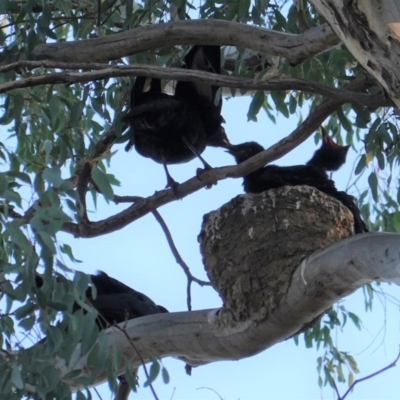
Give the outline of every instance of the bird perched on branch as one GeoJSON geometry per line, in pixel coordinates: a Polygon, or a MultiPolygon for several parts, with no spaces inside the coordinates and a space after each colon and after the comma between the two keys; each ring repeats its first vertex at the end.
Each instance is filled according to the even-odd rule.
{"type": "MultiPolygon", "coordinates": [[[[209,164],[200,156],[207,145],[225,147],[229,142],[221,125],[224,121],[221,115],[222,101],[219,88],[206,83],[177,82],[174,95],[163,93],[161,89],[161,80],[154,78],[137,77],[131,92],[131,108],[122,120],[131,126],[129,142],[126,147],[127,151],[134,145],[138,153],[163,165],[167,176],[167,187],[175,187],[176,183],[168,172],[167,165],[188,162],[197,156],[202,162],[205,168],[210,168],[209,164]]],[[[220,51],[219,46],[194,46],[184,59],[186,69],[209,71],[220,73],[220,51]]]]}
{"type": "MultiPolygon", "coordinates": [[[[133,289],[103,272],[98,272],[97,275],[90,275],[92,283],[96,288],[97,296],[93,299],[91,286],[86,291],[86,301],[90,304],[99,312],[96,323],[100,331],[116,324],[132,319],[148,315],[163,313],[168,313],[168,310],[161,306],[156,304],[147,296],[133,289]]],[[[116,397],[119,400],[129,398],[130,387],[123,375],[118,377],[120,382],[119,388],[116,397]]],[[[40,275],[36,274],[35,278],[36,286],[39,288],[43,286],[43,279],[40,275]]],[[[73,313],[82,308],[76,303],[73,304],[73,313]]]]}
{"type": "MultiPolygon", "coordinates": [[[[345,162],[348,149],[348,146],[341,146],[335,143],[326,132],[323,135],[323,143],[306,165],[299,165],[283,167],[274,165],[267,165],[243,177],[243,185],[246,193],[259,193],[284,186],[292,186],[307,185],[315,188],[339,201],[352,212],[354,219],[355,234],[369,231],[361,218],[360,212],[355,203],[355,198],[343,191],[338,191],[333,181],[328,178],[326,171],[333,171],[339,169],[345,162]]],[[[235,157],[237,164],[242,162],[265,150],[262,146],[255,142],[248,142],[237,145],[230,145],[228,152],[235,157]]]]}

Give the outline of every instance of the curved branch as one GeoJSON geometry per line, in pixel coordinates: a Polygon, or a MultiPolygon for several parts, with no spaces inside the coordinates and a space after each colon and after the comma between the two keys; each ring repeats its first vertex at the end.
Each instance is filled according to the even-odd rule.
{"type": "Polygon", "coordinates": [[[299,35],[284,33],[224,20],[189,20],[144,26],[104,37],[72,42],[61,42],[50,44],[42,44],[34,48],[33,55],[37,59],[46,59],[77,62],[101,62],[116,59],[144,51],[177,45],[193,45],[197,44],[212,45],[230,45],[254,50],[263,53],[284,57],[293,65],[300,63],[339,44],[340,40],[327,24],[309,30],[299,35]]]}
{"type": "Polygon", "coordinates": [[[111,66],[107,64],[95,63],[71,63],[55,62],[47,61],[20,61],[0,68],[0,72],[22,68],[37,68],[41,67],[67,69],[80,69],[93,71],[74,73],[64,72],[33,76],[15,81],[0,84],[0,93],[4,93],[14,89],[36,86],[46,84],[61,84],[84,83],[96,80],[126,76],[146,76],[154,78],[195,82],[208,82],[223,87],[240,89],[261,90],[269,91],[274,90],[297,90],[343,100],[349,103],[355,103],[364,106],[371,106],[371,102],[375,104],[377,100],[388,106],[393,104],[382,94],[372,95],[339,88],[335,88],[309,80],[292,78],[261,80],[227,76],[192,70],[185,70],[181,68],[166,68],[140,64],[134,64],[127,66],[111,66]]]}
{"type": "MultiPolygon", "coordinates": [[[[310,112],[309,116],[289,135],[272,146],[263,152],[238,165],[211,169],[203,171],[199,177],[194,177],[183,183],[178,186],[175,193],[170,189],[162,190],[147,198],[140,200],[126,209],[110,217],[96,222],[92,222],[86,227],[87,231],[82,235],[77,224],[73,223],[64,223],[62,231],[72,234],[77,237],[89,238],[109,233],[120,229],[149,213],[161,206],[176,200],[176,198],[183,198],[196,191],[219,180],[230,178],[239,178],[285,155],[304,141],[315,132],[327,117],[338,109],[345,101],[338,99],[330,99],[323,102],[310,112]]],[[[361,80],[355,80],[346,87],[352,90],[362,90],[369,86],[368,82],[361,80]]]]}
{"type": "MultiPolygon", "coordinates": [[[[153,315],[128,321],[124,326],[125,331],[134,342],[137,350],[145,361],[158,357],[176,356],[194,366],[225,360],[235,360],[256,354],[286,339],[295,333],[308,322],[328,309],[333,303],[350,294],[365,284],[377,280],[400,284],[400,235],[391,233],[368,233],[354,236],[334,244],[313,254],[302,262],[293,275],[288,293],[277,308],[265,320],[256,322],[237,322],[232,319],[229,310],[218,309],[153,315]]],[[[117,346],[124,355],[136,366],[142,365],[140,359],[124,335],[114,327],[107,331],[111,355],[113,346],[117,346]]],[[[74,369],[83,369],[81,374],[92,374],[86,363],[86,357],[81,357],[79,346],[72,356],[70,363],[74,369]]],[[[64,360],[58,359],[54,365],[64,375],[70,371],[64,360]]],[[[106,373],[99,377],[97,384],[106,379],[106,373]]],[[[121,365],[120,374],[125,370],[121,365]]]]}

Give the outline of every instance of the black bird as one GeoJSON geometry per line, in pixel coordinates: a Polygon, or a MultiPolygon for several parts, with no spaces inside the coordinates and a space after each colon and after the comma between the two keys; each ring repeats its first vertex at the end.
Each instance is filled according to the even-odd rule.
{"type": "MultiPolygon", "coordinates": [[[[187,162],[198,156],[206,169],[211,167],[200,155],[207,145],[222,146],[229,144],[221,124],[224,120],[220,114],[223,100],[217,98],[218,89],[211,85],[202,83],[177,82],[174,96],[161,92],[161,80],[153,78],[137,77],[131,92],[131,109],[122,120],[130,125],[130,139],[125,150],[129,150],[134,144],[138,153],[163,165],[167,176],[167,186],[175,187],[176,183],[169,174],[166,164],[174,164],[187,162]]],[[[220,71],[220,51],[218,46],[195,46],[185,58],[185,68],[201,70],[211,70],[220,71]]]]}
{"type": "MultiPolygon", "coordinates": [[[[95,299],[92,296],[92,289],[90,286],[86,292],[86,297],[88,301],[99,313],[96,323],[100,329],[104,329],[116,323],[120,323],[125,321],[147,315],[169,312],[164,307],[157,305],[147,296],[131,288],[118,280],[107,275],[105,272],[100,271],[95,275],[90,275],[91,281],[96,288],[97,295],[95,299]]],[[[35,279],[36,286],[39,288],[43,286],[43,278],[37,273],[35,279]]],[[[73,306],[73,312],[82,309],[76,302],[73,306]]]]}
{"type": "Polygon", "coordinates": [[[345,163],[348,151],[350,147],[349,145],[345,146],[342,146],[334,142],[332,138],[328,134],[326,130],[322,126],[320,127],[322,134],[322,144],[320,148],[316,150],[313,156],[307,163],[307,165],[312,165],[323,169],[327,171],[336,171],[345,163]]]}
{"type": "MultiPolygon", "coordinates": [[[[208,83],[196,82],[178,81],[176,85],[175,93],[177,97],[184,99],[195,106],[201,119],[206,133],[207,145],[218,147],[225,147],[230,144],[225,133],[224,128],[220,125],[225,122],[221,114],[222,104],[222,92],[220,87],[208,83]]],[[[189,69],[221,74],[221,62],[220,47],[210,45],[206,46],[197,45],[192,48],[184,58],[185,68],[189,69]]]]}
{"type": "MultiPolygon", "coordinates": [[[[96,320],[99,330],[105,329],[118,323],[148,315],[163,313],[168,313],[168,310],[161,306],[156,304],[147,296],[133,289],[116,279],[109,276],[104,272],[100,271],[95,275],[90,275],[92,283],[96,288],[97,294],[95,300],[92,296],[92,290],[90,286],[86,292],[86,300],[98,311],[99,315],[96,320]]],[[[118,392],[116,399],[127,399],[130,391],[130,387],[123,375],[118,377],[120,381],[118,392]]],[[[43,279],[40,275],[36,274],[35,279],[37,288],[43,287],[43,279]]],[[[76,303],[73,304],[73,312],[80,310],[82,308],[76,303]]]]}
{"type": "MultiPolygon", "coordinates": [[[[326,140],[312,158],[306,165],[299,165],[283,167],[274,165],[267,165],[247,175],[243,179],[243,185],[246,193],[259,193],[284,186],[292,186],[307,185],[313,187],[330,196],[338,200],[353,213],[355,233],[367,232],[368,230],[360,215],[360,211],[356,205],[353,196],[347,194],[346,192],[337,190],[333,181],[329,179],[325,171],[333,168],[337,169],[342,165],[344,161],[337,162],[330,160],[327,161],[320,157],[321,151],[328,151],[323,147],[329,145],[330,141],[326,140]]],[[[228,152],[234,156],[238,164],[265,150],[261,145],[255,142],[248,142],[237,145],[231,145],[228,152]]]]}

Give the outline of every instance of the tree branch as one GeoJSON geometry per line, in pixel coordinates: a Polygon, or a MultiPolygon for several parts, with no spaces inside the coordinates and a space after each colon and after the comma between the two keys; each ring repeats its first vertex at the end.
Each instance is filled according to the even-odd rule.
{"type": "Polygon", "coordinates": [[[63,72],[34,76],[0,84],[0,93],[4,93],[15,89],[36,86],[46,84],[63,84],[82,83],[109,78],[128,76],[146,76],[154,78],[195,82],[208,82],[217,86],[229,88],[270,91],[275,90],[296,90],[342,100],[347,103],[353,103],[368,107],[372,107],[378,103],[382,106],[394,106],[382,93],[373,95],[355,91],[333,87],[303,79],[288,78],[282,79],[272,79],[267,81],[214,74],[201,71],[187,70],[180,68],[166,68],[140,64],[134,64],[127,66],[111,66],[107,64],[93,63],[69,63],[47,61],[20,61],[0,67],[0,72],[23,68],[32,69],[42,67],[51,68],[70,69],[91,70],[93,71],[75,73],[63,72]]]}
{"type": "MultiPolygon", "coordinates": [[[[217,181],[228,178],[238,178],[248,174],[257,169],[283,156],[307,139],[312,133],[316,131],[326,118],[338,109],[345,102],[342,100],[330,99],[323,102],[310,112],[309,116],[289,135],[272,146],[263,152],[238,165],[211,169],[203,171],[199,177],[196,176],[181,184],[176,189],[176,194],[170,189],[162,190],[147,198],[140,200],[119,213],[105,219],[95,222],[91,222],[85,235],[81,235],[78,224],[72,223],[64,223],[62,230],[75,236],[89,238],[109,233],[120,229],[158,208],[173,201],[176,201],[176,197],[183,198],[190,194],[195,192],[200,189],[217,181]]],[[[366,81],[361,79],[357,79],[347,85],[347,89],[356,90],[361,90],[367,88],[370,84],[366,81]]]]}
{"type": "Polygon", "coordinates": [[[338,396],[338,400],[344,400],[353,389],[354,389],[355,385],[359,383],[372,378],[382,373],[391,368],[395,367],[400,358],[400,349],[399,352],[397,356],[394,361],[385,367],[369,375],[359,379],[355,380],[342,397],[340,396],[338,392],[337,391],[338,396]]]}
{"type": "MultiPolygon", "coordinates": [[[[265,320],[256,322],[250,321],[238,322],[233,320],[229,310],[220,309],[152,315],[128,321],[124,327],[125,331],[134,342],[137,350],[145,362],[157,357],[176,356],[194,366],[224,360],[235,360],[256,354],[284,340],[297,332],[308,322],[322,313],[338,300],[352,293],[365,284],[377,280],[400,284],[400,235],[391,233],[368,233],[353,236],[314,253],[299,265],[292,277],[289,290],[277,308],[265,320]]],[[[107,330],[110,355],[114,346],[119,347],[121,353],[136,366],[141,366],[141,361],[124,335],[114,327],[107,330]]],[[[86,357],[81,357],[79,345],[73,354],[69,364],[75,369],[82,369],[82,373],[90,377],[91,371],[86,365],[86,357]]],[[[71,370],[63,359],[56,359],[55,366],[64,376],[71,370]]],[[[106,379],[106,373],[100,375],[97,384],[106,379]]],[[[122,364],[120,373],[125,372],[122,364]]]]}
{"type": "Polygon", "coordinates": [[[37,60],[46,59],[74,62],[100,62],[112,60],[150,50],[179,45],[230,45],[254,50],[259,52],[286,58],[290,64],[295,65],[312,58],[319,53],[326,51],[339,44],[340,40],[327,24],[313,28],[299,35],[283,33],[234,22],[221,20],[189,20],[144,26],[104,37],[72,42],[60,42],[52,44],[41,44],[34,49],[33,55],[37,60]]]}
{"type": "Polygon", "coordinates": [[[376,7],[376,1],[370,0],[351,1],[343,0],[310,0],[320,15],[324,17],[343,42],[347,48],[362,66],[379,82],[396,105],[400,108],[400,72],[398,66],[400,62],[400,30],[397,23],[400,19],[400,10],[397,0],[388,0],[381,2],[379,7],[376,7]]]}

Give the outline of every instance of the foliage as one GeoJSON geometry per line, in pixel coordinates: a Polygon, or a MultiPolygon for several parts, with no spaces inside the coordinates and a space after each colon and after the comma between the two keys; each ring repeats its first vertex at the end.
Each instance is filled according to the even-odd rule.
{"type": "MultiPolygon", "coordinates": [[[[77,262],[68,243],[61,243],[56,235],[70,222],[80,222],[83,212],[76,186],[77,177],[89,160],[96,165],[91,174],[91,193],[95,201],[99,195],[111,201],[119,179],[106,171],[114,156],[111,152],[96,153],[98,143],[110,129],[114,129],[117,141],[124,142],[120,118],[128,100],[129,78],[121,77],[67,85],[57,83],[18,88],[1,95],[0,124],[9,137],[0,144],[1,171],[0,176],[1,221],[0,254],[1,309],[0,328],[2,345],[6,355],[0,362],[0,395],[17,399],[27,395],[33,385],[39,398],[55,396],[60,399],[70,397],[69,381],[86,388],[105,370],[111,386],[115,390],[118,362],[106,359],[107,336],[98,333],[95,323],[96,313],[84,301],[89,279],[85,274],[75,274],[72,281],[63,277],[70,272],[67,263],[77,262]],[[90,378],[82,378],[77,370],[62,378],[52,366],[55,353],[68,360],[77,343],[81,343],[81,354],[88,354],[88,366],[93,368],[90,378]],[[23,337],[30,337],[35,342],[46,336],[45,344],[14,354],[12,350],[26,348],[23,337]],[[34,285],[34,274],[37,269],[44,273],[45,285],[39,289],[34,285]],[[77,302],[89,312],[72,312],[73,302],[77,302]]],[[[146,24],[168,22],[170,6],[175,6],[180,19],[189,19],[198,14],[203,19],[225,19],[294,34],[301,33],[300,17],[310,26],[318,26],[323,22],[312,8],[306,9],[301,17],[292,2],[274,2],[267,0],[226,0],[218,2],[206,0],[197,7],[184,1],[145,1],[141,2],[119,1],[32,1],[2,0],[0,4],[1,25],[0,34],[0,66],[31,57],[32,52],[39,44],[103,37],[146,24]]],[[[358,177],[367,173],[367,166],[373,164],[375,168],[368,178],[368,187],[361,188],[359,195],[363,216],[371,221],[370,229],[400,232],[400,190],[397,176],[400,145],[398,126],[398,111],[345,104],[330,116],[327,127],[339,142],[352,143],[361,154],[354,171],[357,178],[349,187],[357,188],[358,177]]],[[[337,311],[331,309],[326,318],[304,334],[306,346],[324,347],[324,355],[318,358],[319,383],[332,385],[333,379],[352,382],[358,366],[352,356],[337,349],[331,340],[331,330],[345,325],[347,318],[360,327],[359,318],[342,307],[337,311]],[[342,369],[348,367],[347,376],[342,369]]],[[[360,76],[362,69],[343,46],[326,52],[294,66],[283,60],[279,60],[278,75],[304,79],[337,88],[360,76]]],[[[247,116],[256,122],[259,112],[265,112],[273,122],[278,113],[288,118],[297,115],[301,123],[304,113],[316,108],[323,100],[322,96],[302,91],[275,90],[270,92],[256,91],[252,96],[247,116]]],[[[145,63],[161,66],[180,66],[183,48],[167,48],[109,61],[110,65],[145,63]]],[[[234,70],[225,72],[234,76],[258,79],[270,72],[271,65],[263,58],[256,69],[246,68],[244,49],[238,49],[234,70]]],[[[61,69],[40,67],[33,69],[16,68],[0,74],[0,84],[48,74],[60,73],[61,69]]],[[[169,381],[168,372],[155,359],[150,368],[150,384],[160,371],[165,382],[169,381]]],[[[374,94],[376,87],[369,87],[365,92],[374,94]]],[[[85,392],[79,392],[78,398],[87,398],[85,392]]]]}

